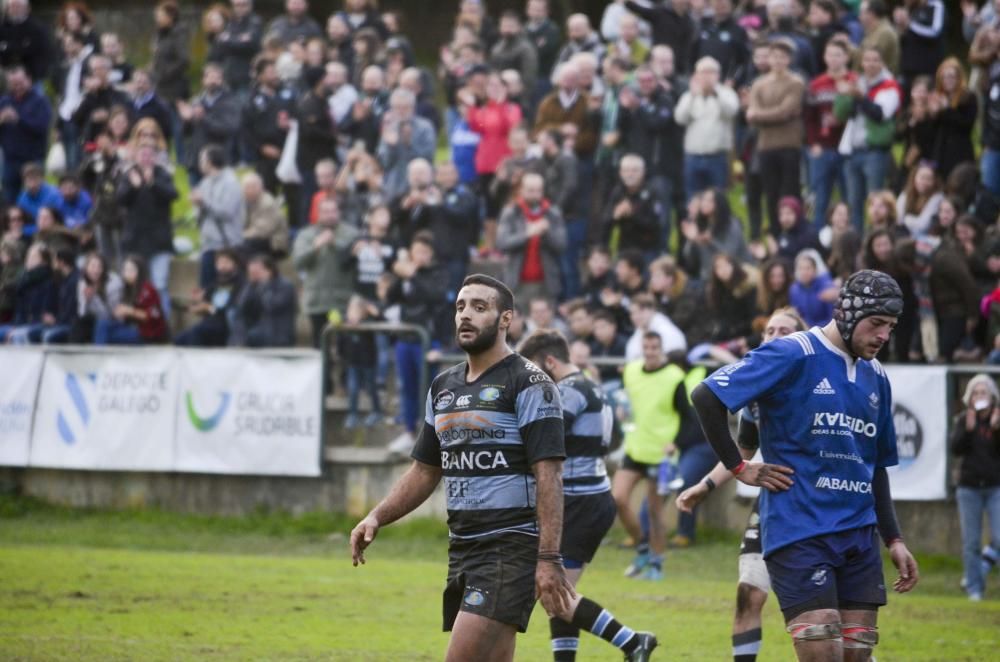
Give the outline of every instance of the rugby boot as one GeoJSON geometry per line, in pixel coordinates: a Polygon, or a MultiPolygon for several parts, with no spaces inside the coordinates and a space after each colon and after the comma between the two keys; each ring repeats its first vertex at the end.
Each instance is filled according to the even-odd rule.
{"type": "Polygon", "coordinates": [[[637,632],[636,635],[639,639],[639,644],[632,652],[625,655],[624,659],[628,662],[648,662],[651,658],[651,653],[658,645],[658,641],[656,637],[653,633],[645,632],[637,632]]]}

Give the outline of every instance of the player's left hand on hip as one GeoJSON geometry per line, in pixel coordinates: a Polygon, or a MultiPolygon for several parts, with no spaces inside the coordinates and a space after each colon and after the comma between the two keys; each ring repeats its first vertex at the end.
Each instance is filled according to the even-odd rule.
{"type": "Polygon", "coordinates": [[[576,595],[571,584],[566,577],[562,565],[546,562],[539,562],[536,569],[536,596],[541,602],[547,614],[551,617],[556,617],[566,614],[576,595]]]}
{"type": "Polygon", "coordinates": [[[791,476],[795,472],[789,467],[774,464],[749,462],[735,478],[748,485],[763,487],[771,491],[783,491],[789,489],[793,484],[791,476]]]}
{"type": "Polygon", "coordinates": [[[917,562],[906,546],[902,541],[897,541],[892,544],[889,551],[891,560],[897,569],[899,574],[893,585],[893,589],[899,593],[904,593],[913,589],[919,581],[919,572],[917,562]]]}

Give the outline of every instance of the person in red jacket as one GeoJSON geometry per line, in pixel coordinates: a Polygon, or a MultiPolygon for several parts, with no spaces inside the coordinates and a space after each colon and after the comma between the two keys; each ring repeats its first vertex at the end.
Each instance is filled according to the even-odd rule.
{"type": "Polygon", "coordinates": [[[509,145],[509,133],[523,121],[520,106],[508,100],[507,87],[498,74],[494,73],[488,77],[486,86],[487,100],[482,106],[477,106],[471,92],[465,90],[458,95],[462,111],[470,128],[482,136],[476,152],[475,163],[480,194],[486,201],[486,211],[484,223],[485,247],[490,250],[495,244],[496,220],[503,203],[497,196],[490,194],[490,186],[500,164],[511,152],[509,145]]]}
{"type": "Polygon", "coordinates": [[[99,345],[110,344],[140,344],[164,342],[167,338],[167,328],[162,309],[158,292],[149,279],[145,262],[140,256],[130,255],[123,260],[121,275],[124,282],[122,302],[114,309],[112,318],[97,320],[94,332],[94,343],[99,345]]]}
{"type": "Polygon", "coordinates": [[[833,103],[838,91],[838,86],[843,82],[853,85],[858,76],[849,69],[850,49],[848,44],[838,39],[832,39],[825,45],[824,58],[827,70],[809,83],[804,116],[806,135],[809,187],[814,192],[813,217],[814,228],[818,233],[825,225],[828,210],[835,182],[839,188],[841,199],[846,198],[846,185],[843,174],[843,158],[838,150],[845,123],[838,120],[833,111],[833,103]]]}

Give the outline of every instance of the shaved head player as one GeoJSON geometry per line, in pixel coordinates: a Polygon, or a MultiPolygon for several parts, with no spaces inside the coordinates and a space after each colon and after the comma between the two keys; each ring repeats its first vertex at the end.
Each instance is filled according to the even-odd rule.
{"type": "Polygon", "coordinates": [[[350,542],[354,564],[364,563],[364,552],[380,528],[409,513],[427,499],[443,477],[450,533],[448,574],[444,594],[444,630],[452,632],[445,660],[452,662],[468,661],[507,662],[513,659],[516,632],[525,632],[536,598],[550,615],[565,613],[576,596],[564,572],[560,549],[563,503],[562,464],[565,455],[562,410],[559,391],[547,374],[509,348],[505,339],[514,311],[514,296],[506,285],[488,276],[475,274],[465,278],[455,304],[456,341],[468,359],[435,377],[427,397],[425,422],[412,453],[414,461],[389,494],[352,532],[350,542]]]}

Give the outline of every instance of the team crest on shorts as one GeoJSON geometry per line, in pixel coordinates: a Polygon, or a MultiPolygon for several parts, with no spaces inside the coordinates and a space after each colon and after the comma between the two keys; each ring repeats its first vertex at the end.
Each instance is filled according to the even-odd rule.
{"type": "Polygon", "coordinates": [[[813,574],[811,578],[812,583],[818,586],[821,586],[826,583],[827,573],[826,569],[817,569],[813,574]]]}
{"type": "Polygon", "coordinates": [[[473,607],[482,605],[485,601],[485,596],[481,591],[473,589],[466,592],[464,599],[464,603],[473,607]]]}

